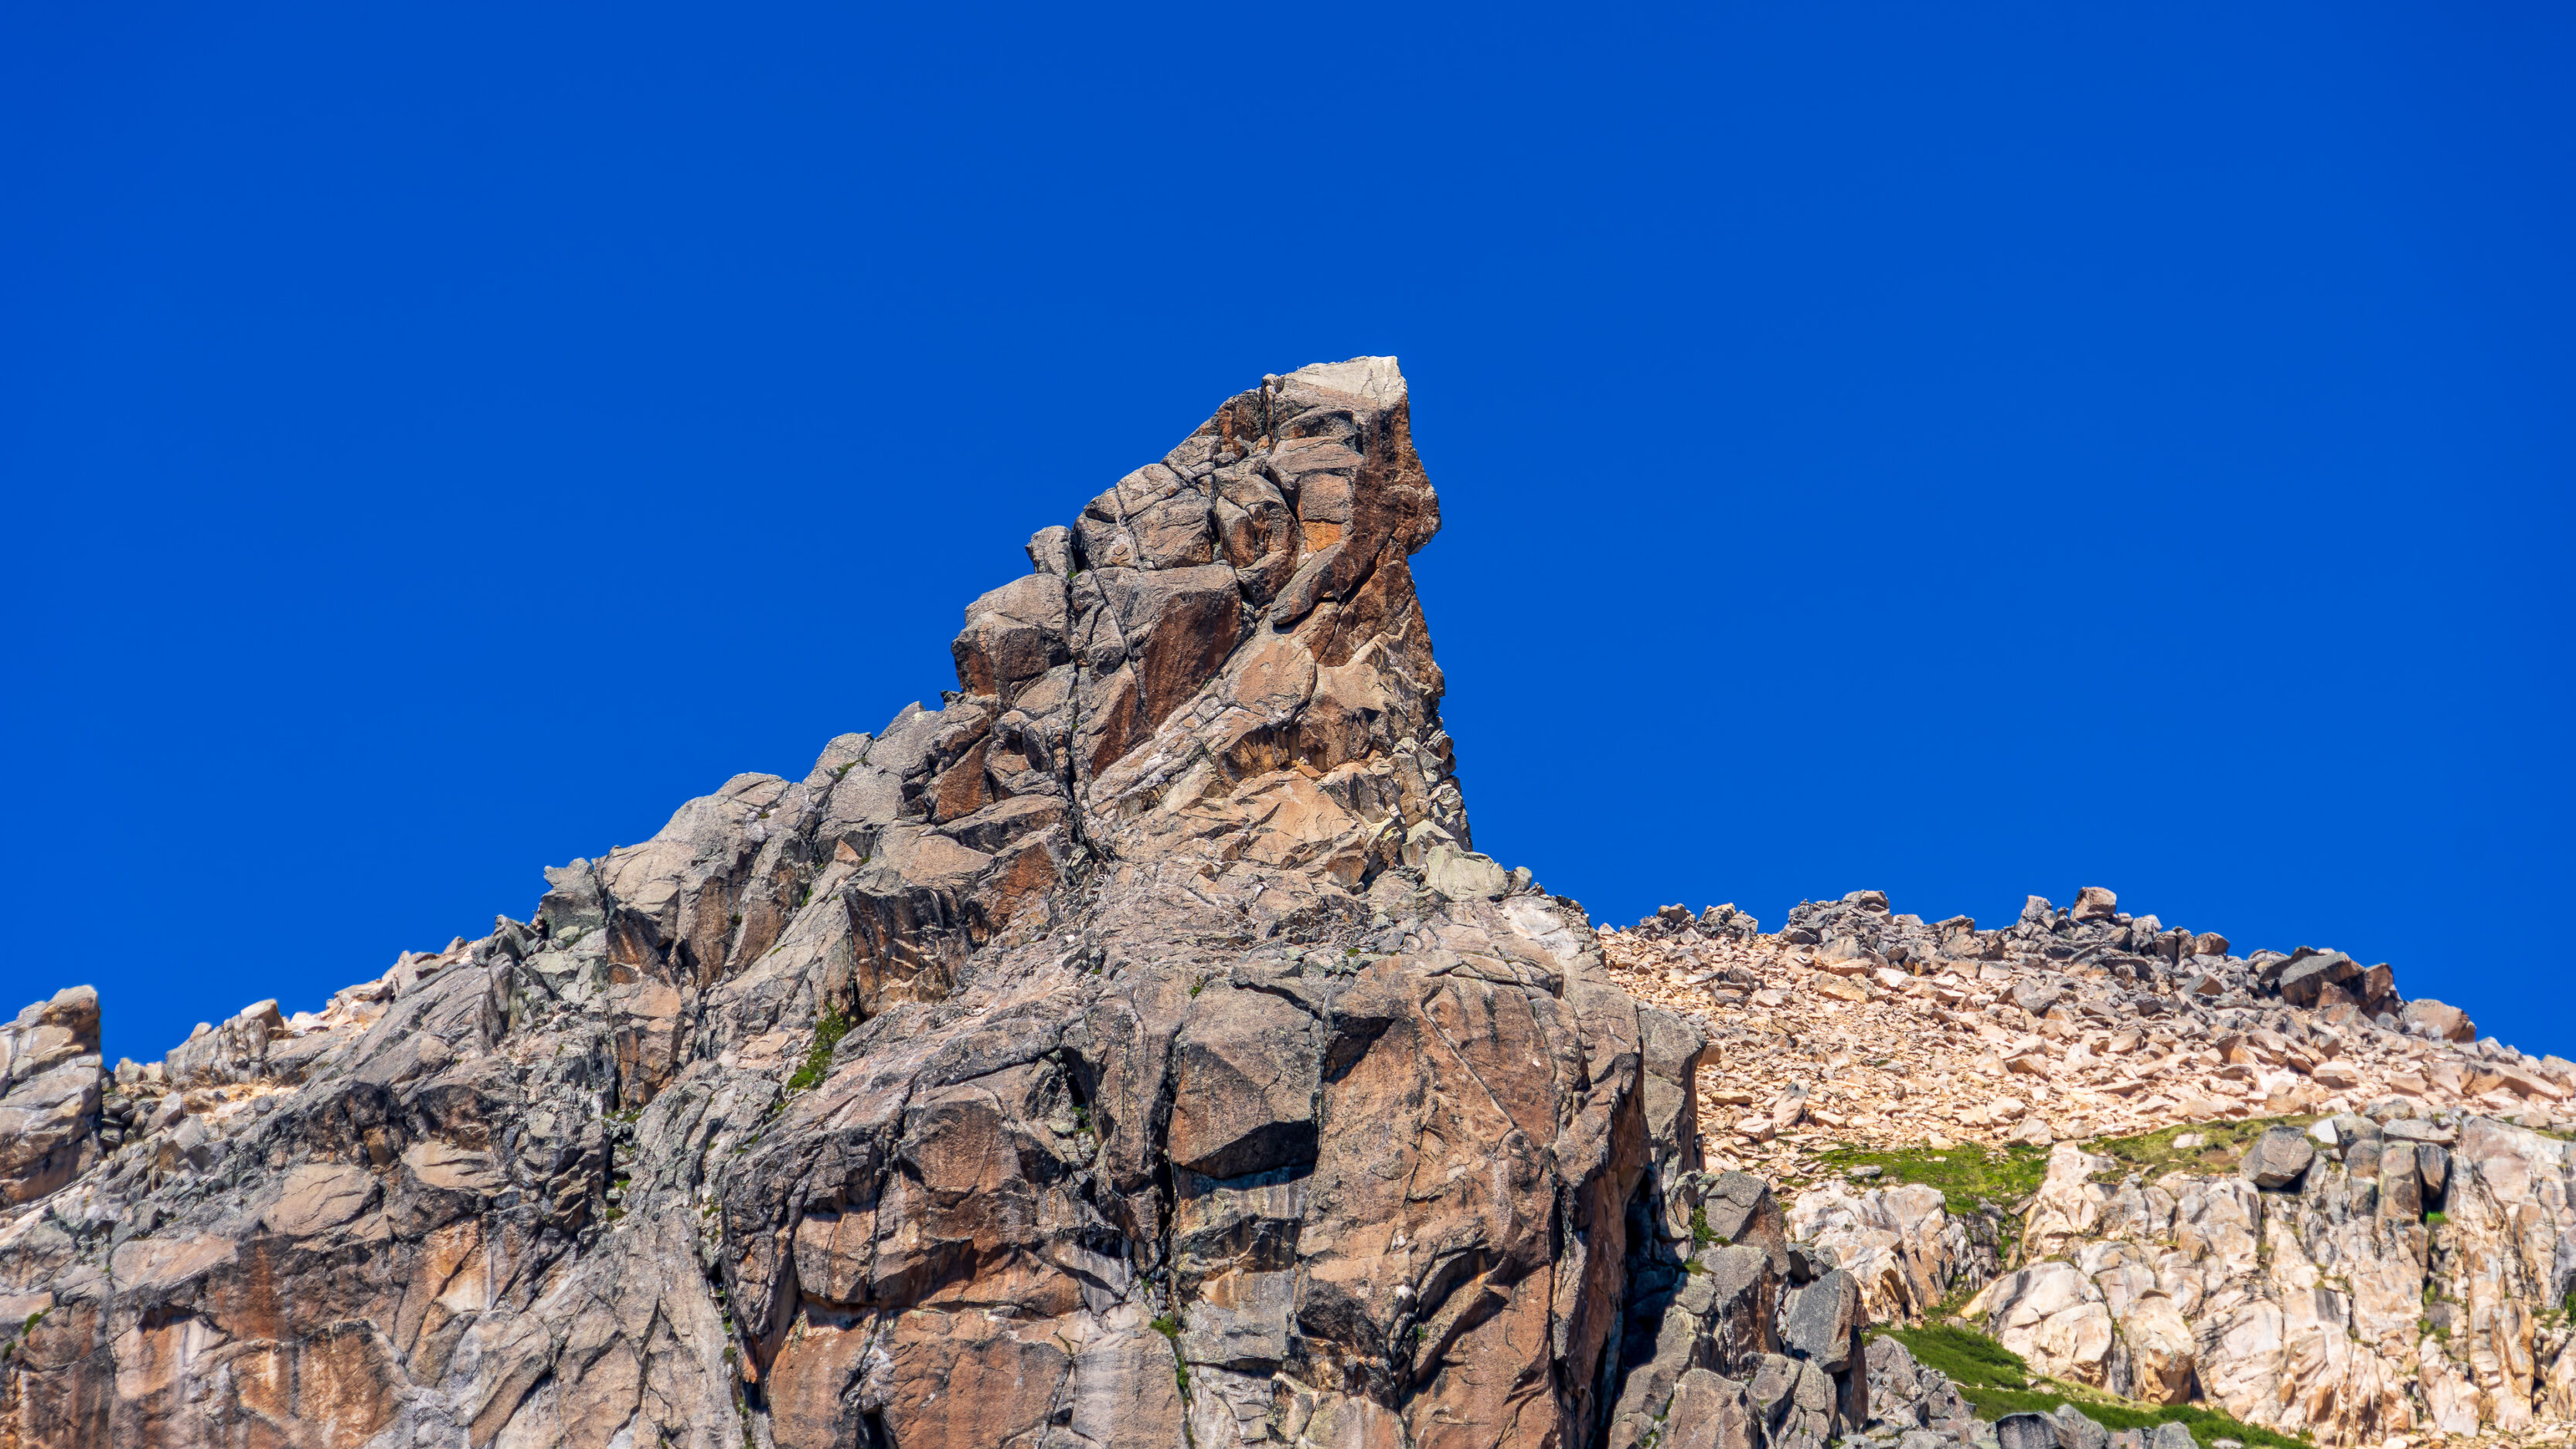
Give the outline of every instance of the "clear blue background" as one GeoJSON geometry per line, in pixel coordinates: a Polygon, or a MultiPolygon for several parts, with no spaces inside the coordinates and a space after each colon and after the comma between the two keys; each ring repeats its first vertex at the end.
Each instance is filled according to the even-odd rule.
{"type": "Polygon", "coordinates": [[[9,5],[0,47],[0,477],[6,488],[6,998],[98,984],[112,1053],[144,1059],[258,997],[296,1008],[535,902],[540,866],[648,837],[678,802],[746,769],[801,774],[823,741],[954,683],[946,647],[965,601],[1022,569],[1019,545],[1267,372],[1367,352],[1402,356],[1448,529],[1419,560],[1480,845],[1611,920],[1731,899],[1773,924],[1799,898],[1879,886],[1904,910],[1995,920],[2084,884],[2243,946],[2343,946],[2527,1049],[2569,1052],[2571,464],[2576,462],[2576,9],[2334,5],[1713,6],[1655,10],[1217,6],[1158,14],[1097,8],[9,5]]]}

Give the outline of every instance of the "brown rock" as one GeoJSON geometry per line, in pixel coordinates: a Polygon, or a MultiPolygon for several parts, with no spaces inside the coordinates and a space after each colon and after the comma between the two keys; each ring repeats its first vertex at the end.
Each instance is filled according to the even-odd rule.
{"type": "Polygon", "coordinates": [[[2458,1009],[2429,998],[2423,998],[2407,1003],[2400,1014],[2401,1024],[2406,1031],[2443,1040],[2465,1042],[2477,1039],[2474,1024],[2458,1009]]]}

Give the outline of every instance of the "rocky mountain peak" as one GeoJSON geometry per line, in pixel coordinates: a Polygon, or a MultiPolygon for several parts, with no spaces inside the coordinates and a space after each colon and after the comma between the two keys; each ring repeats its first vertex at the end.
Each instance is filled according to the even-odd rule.
{"type": "Polygon", "coordinates": [[[2251,950],[2138,913],[2098,886],[1993,927],[1903,913],[1875,889],[1798,905],[1776,932],[1728,904],[1609,929],[1474,850],[1411,558],[1440,525],[1395,359],[1362,357],[1268,377],[1026,545],[1031,570],[967,605],[942,703],[830,741],[802,779],[745,773],[681,807],[652,839],[551,869],[531,917],[419,953],[303,1012],[261,1000],[146,1063],[101,1064],[97,995],[71,988],[0,1026],[0,1449],[112,1444],[363,1449],[1231,1449],[1865,1449],[2184,1449],[2211,1419],[2107,1430],[2188,1403],[2329,1444],[2540,1426],[2576,1416],[2575,1066],[2523,1056],[2338,950],[2251,950]],[[1988,1347],[1881,1335],[1955,1311],[1988,1347]]]}
{"type": "MultiPolygon", "coordinates": [[[[1582,913],[1474,853],[1410,558],[1439,528],[1394,358],[1358,358],[1269,377],[1027,544],[1030,572],[975,599],[952,646],[960,688],[874,732],[834,738],[802,780],[748,773],[681,807],[653,839],[553,869],[532,917],[397,963],[310,1013],[261,1002],[142,1066],[73,1056],[48,1034],[20,1052],[83,1089],[25,1102],[48,1125],[8,1162],[17,1213],[0,1226],[0,1316],[25,1323],[0,1370],[0,1443],[925,1446],[1596,1442],[1619,1394],[1631,1269],[1687,1252],[1698,1035],[1611,988],[1582,913]]],[[[1745,1307],[1777,1282],[1759,1248],[1745,1307]]]]}

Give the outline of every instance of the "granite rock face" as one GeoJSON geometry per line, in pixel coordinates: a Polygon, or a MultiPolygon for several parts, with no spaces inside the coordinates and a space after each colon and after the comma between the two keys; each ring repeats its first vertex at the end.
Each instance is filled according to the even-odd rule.
{"type": "MultiPolygon", "coordinates": [[[[2058,1379],[2150,1404],[2199,1403],[2332,1445],[2433,1432],[2548,1440],[2576,1420],[2576,1338],[2566,1312],[2576,1281],[2576,1178],[2568,1164],[2576,1065],[2479,1037],[2452,1007],[2397,999],[2388,967],[2345,972],[2346,954],[2308,948],[2234,956],[2224,938],[2122,913],[2111,891],[2087,887],[2069,912],[2036,898],[2002,930],[1897,913],[1877,890],[1797,907],[1777,936],[1737,934],[1729,910],[1668,907],[1629,929],[1600,932],[1613,978],[1640,999],[1685,1016],[1709,1038],[1716,1068],[1703,1088],[1703,1149],[1710,1166],[1811,1183],[1786,1204],[1787,1239],[1854,1277],[1873,1321],[1922,1320],[1966,1303],[1971,1322],[2058,1379]],[[2020,1152],[2046,1165],[2036,1194],[1954,1215],[1931,1188],[1888,1184],[1831,1150],[1838,1142],[1893,1153],[2020,1152]],[[2133,1171],[2094,1147],[2121,1144],[2190,1170],[2133,1171]],[[2344,1001],[2300,982],[2359,983],[2344,1001]],[[2222,1123],[2232,1150],[2209,1146],[2222,1123]]],[[[1927,1414],[1883,1410],[1874,1359],[1872,1414],[1900,1436],[1935,1433],[1927,1414]]]]}
{"type": "Polygon", "coordinates": [[[2481,1116],[2448,1126],[2347,1115],[2321,1121],[2307,1137],[2275,1129],[2250,1145],[2239,1173],[2220,1177],[2177,1170],[2146,1180],[2070,1143],[2058,1144],[2024,1227],[2028,1251],[2049,1256],[1995,1280],[1966,1305],[1965,1314],[2046,1374],[2152,1402],[2210,1401],[2247,1422],[2336,1443],[2364,1443],[2411,1431],[2519,1433],[2576,1416],[2576,1359],[2559,1309],[2576,1286],[2576,1147],[2558,1138],[2481,1116]],[[2451,1136],[2450,1148],[2412,1136],[2451,1136]]]}
{"type": "Polygon", "coordinates": [[[1270,378],[1028,544],[1031,571],[968,606],[944,705],[831,741],[803,779],[747,774],[682,807],[654,839],[552,870],[532,918],[417,956],[303,1014],[263,1001],[145,1066],[100,1070],[95,997],[67,992],[0,1034],[8,1085],[0,1254],[0,1445],[875,1447],[1599,1445],[1671,1320],[1685,1360],[1647,1397],[1722,1405],[1735,1443],[1822,1442],[1861,1400],[1856,1285],[1805,1286],[1790,1317],[1813,1342],[1784,1353],[1775,1326],[1790,1278],[1768,1192],[1699,1170],[1696,1030],[1612,987],[1582,911],[1475,853],[1439,705],[1444,687],[1407,562],[1439,526],[1393,359],[1362,358],[1270,378]]]}
{"type": "Polygon", "coordinates": [[[99,1160],[103,1077],[100,1050],[100,1003],[94,990],[76,986],[21,1011],[14,1021],[0,1027],[0,1205],[33,1202],[66,1184],[99,1160]]]}

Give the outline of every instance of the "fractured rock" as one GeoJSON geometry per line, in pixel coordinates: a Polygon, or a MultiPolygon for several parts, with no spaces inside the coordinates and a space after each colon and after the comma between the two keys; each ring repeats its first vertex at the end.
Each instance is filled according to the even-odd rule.
{"type": "Polygon", "coordinates": [[[2276,1126],[2268,1130],[2244,1152],[2239,1171],[2259,1188],[2278,1189],[2293,1186],[2303,1177],[2316,1156],[2315,1147],[2298,1128],[2276,1126]]]}

